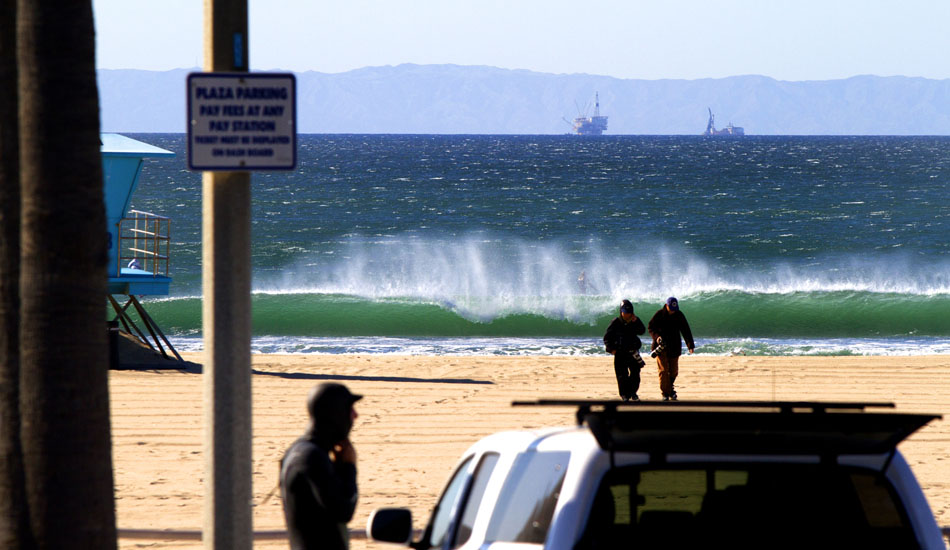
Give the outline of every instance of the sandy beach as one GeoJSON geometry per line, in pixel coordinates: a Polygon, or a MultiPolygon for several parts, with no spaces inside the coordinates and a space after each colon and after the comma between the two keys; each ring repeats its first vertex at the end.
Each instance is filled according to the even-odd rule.
{"type": "MultiPolygon", "coordinates": [[[[284,450],[306,427],[305,395],[315,383],[339,380],[364,396],[352,437],[359,459],[360,502],[350,529],[364,529],[368,515],[379,506],[411,507],[417,529],[423,527],[431,508],[461,453],[480,437],[497,431],[573,423],[572,409],[512,409],[512,400],[541,398],[616,399],[616,387],[610,356],[558,357],[478,357],[350,355],[256,355],[252,358],[254,531],[283,530],[280,495],[268,497],[277,484],[279,460],[284,450]]],[[[950,356],[873,357],[726,357],[690,356],[682,358],[677,388],[681,399],[797,400],[895,402],[898,411],[942,414],[944,418],[925,427],[898,447],[916,472],[940,526],[950,526],[950,356]]],[[[110,377],[117,516],[120,534],[143,530],[198,531],[202,520],[202,378],[197,369],[142,369],[112,371],[110,377]]],[[[166,540],[121,536],[120,548],[200,548],[200,541],[170,537],[166,540]]],[[[655,365],[647,362],[639,395],[646,400],[660,400],[655,365]]],[[[287,548],[285,540],[256,541],[255,548],[287,548]]],[[[356,539],[352,548],[387,548],[356,539]]],[[[185,360],[201,363],[201,354],[185,354],[185,360]]]]}

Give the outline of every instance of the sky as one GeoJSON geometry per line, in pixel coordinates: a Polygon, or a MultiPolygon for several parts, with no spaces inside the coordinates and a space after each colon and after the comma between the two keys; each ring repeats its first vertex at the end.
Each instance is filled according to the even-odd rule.
{"type": "MultiPolygon", "coordinates": [[[[950,79],[950,0],[356,0],[249,0],[249,54],[251,70],[343,72],[368,66],[397,65],[401,63],[479,65],[562,74],[585,73],[629,79],[700,79],[756,74],[789,81],[840,79],[862,74],[950,79]]],[[[163,70],[199,67],[203,64],[203,2],[199,0],[93,0],[97,39],[97,68],[163,70]]]]}

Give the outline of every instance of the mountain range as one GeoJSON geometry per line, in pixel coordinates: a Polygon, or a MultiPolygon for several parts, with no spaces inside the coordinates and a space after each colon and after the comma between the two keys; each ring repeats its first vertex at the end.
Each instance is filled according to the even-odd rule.
{"type": "MultiPolygon", "coordinates": [[[[396,66],[369,67],[341,73],[297,72],[297,126],[300,133],[489,134],[562,134],[571,132],[570,119],[593,114],[595,93],[599,94],[601,114],[609,117],[607,135],[663,135],[702,134],[711,108],[719,128],[730,122],[745,129],[747,135],[950,135],[950,81],[898,76],[855,76],[847,79],[812,81],[782,81],[755,75],[689,80],[639,80],[584,74],[555,74],[481,66],[403,64],[396,66]]],[[[185,132],[186,76],[198,68],[161,71],[98,69],[102,131],[140,133],[185,132]]]]}

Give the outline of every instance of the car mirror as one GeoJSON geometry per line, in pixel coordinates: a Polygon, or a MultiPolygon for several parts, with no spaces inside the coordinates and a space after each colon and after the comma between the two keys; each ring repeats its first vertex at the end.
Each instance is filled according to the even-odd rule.
{"type": "Polygon", "coordinates": [[[372,540],[407,545],[410,541],[412,533],[412,520],[411,511],[406,508],[382,508],[374,511],[368,520],[368,535],[372,540]]]}

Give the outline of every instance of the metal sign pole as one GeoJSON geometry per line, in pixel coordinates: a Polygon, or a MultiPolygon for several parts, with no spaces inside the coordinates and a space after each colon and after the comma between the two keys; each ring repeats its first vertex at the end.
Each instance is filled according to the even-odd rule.
{"type": "MultiPolygon", "coordinates": [[[[203,547],[209,550],[250,550],[252,546],[251,428],[250,349],[251,324],[250,283],[250,172],[203,172],[203,253],[202,258],[204,365],[204,433],[205,488],[203,547]]],[[[205,70],[209,72],[248,72],[247,0],[205,0],[205,70]]]]}

